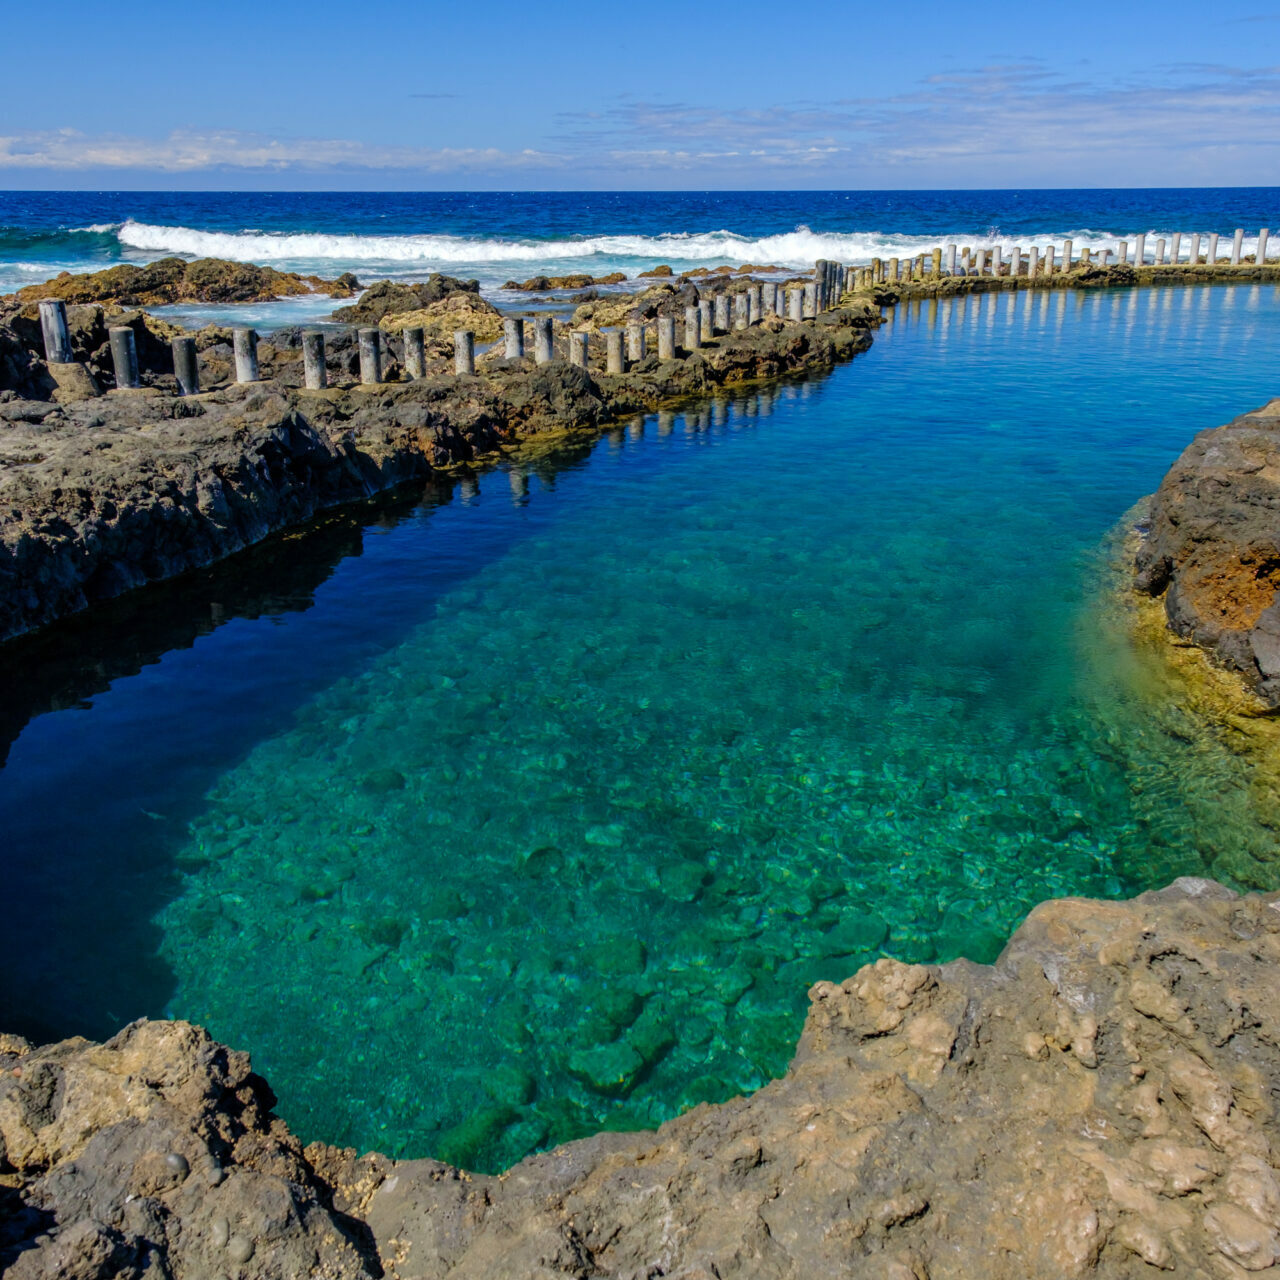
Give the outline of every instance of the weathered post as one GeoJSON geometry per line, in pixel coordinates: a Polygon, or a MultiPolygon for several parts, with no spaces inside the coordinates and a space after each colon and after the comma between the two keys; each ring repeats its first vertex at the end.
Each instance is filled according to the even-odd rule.
{"type": "Polygon", "coordinates": [[[1257,249],[1255,255],[1255,263],[1260,266],[1264,265],[1266,260],[1267,247],[1269,236],[1269,230],[1266,228],[1262,228],[1259,233],[1257,249]]]}
{"type": "Polygon", "coordinates": [[[972,268],[972,262],[969,249],[965,248],[962,252],[960,261],[961,269],[961,274],[967,277],[972,268]]]}
{"type": "Polygon", "coordinates": [[[658,356],[660,360],[671,360],[675,358],[675,320],[673,316],[667,315],[660,315],[657,319],[657,336],[658,356]]]}
{"type": "Polygon", "coordinates": [[[684,329],[684,344],[685,350],[691,352],[700,348],[700,333],[701,323],[698,305],[690,305],[685,308],[684,329]]]}
{"type": "Polygon", "coordinates": [[[1182,233],[1173,233],[1171,241],[1171,264],[1175,266],[1179,264],[1182,233]]]}
{"type": "Polygon", "coordinates": [[[1193,233],[1191,237],[1191,245],[1189,257],[1189,265],[1198,265],[1200,254],[1201,237],[1200,233],[1193,233]]]}
{"type": "Polygon", "coordinates": [[[1070,272],[1072,265],[1073,240],[1067,238],[1064,242],[1063,252],[1062,273],[1070,272]]]}
{"type": "Polygon", "coordinates": [[[987,251],[984,249],[978,249],[976,256],[976,270],[979,277],[985,273],[987,251]]]}
{"type": "Polygon", "coordinates": [[[1081,266],[1086,267],[1090,264],[1092,250],[1088,247],[1084,247],[1081,251],[1079,262],[1081,266]]]}
{"type": "Polygon", "coordinates": [[[940,276],[942,272],[943,249],[940,247],[936,247],[932,250],[931,259],[931,274],[936,278],[940,276]]]}
{"type": "Polygon", "coordinates": [[[48,299],[39,301],[38,308],[47,362],[63,364],[72,362],[72,350],[70,341],[65,302],[60,299],[48,299]]]}
{"type": "Polygon", "coordinates": [[[995,245],[992,249],[992,274],[998,277],[1001,273],[1003,263],[1001,246],[995,245]]]}
{"type": "Polygon", "coordinates": [[[178,337],[171,340],[175,376],[178,384],[180,394],[184,396],[199,394],[199,376],[197,356],[194,339],[190,337],[178,337]]]}
{"type": "Polygon", "coordinates": [[[1166,240],[1163,238],[1157,238],[1154,259],[1154,265],[1164,265],[1165,259],[1166,240]]]}
{"type": "Polygon", "coordinates": [[[767,281],[762,285],[761,306],[763,316],[775,316],[778,312],[778,285],[776,281],[767,281]]]}
{"type": "Polygon", "coordinates": [[[881,258],[875,257],[871,260],[870,267],[872,283],[879,283],[882,277],[881,274],[883,264],[881,258]]]}
{"type": "MultiPolygon", "coordinates": [[[[733,326],[735,330],[747,329],[749,320],[749,307],[747,295],[744,291],[733,295],[733,326]]],[[[816,282],[811,282],[814,288],[816,289],[816,282]]]]}
{"type": "Polygon", "coordinates": [[[828,285],[827,260],[819,260],[815,262],[812,278],[815,288],[816,309],[821,310],[825,308],[826,294],[828,285]]]}
{"type": "Polygon", "coordinates": [[[714,339],[714,310],[712,300],[704,297],[698,304],[698,309],[700,324],[700,338],[703,343],[710,342],[714,339]]]}
{"type": "Polygon", "coordinates": [[[1045,248],[1045,277],[1052,277],[1054,273],[1055,245],[1051,244],[1045,248]]]}
{"type": "Polygon", "coordinates": [[[629,363],[634,364],[644,359],[645,355],[645,331],[642,321],[633,321],[628,323],[626,330],[628,351],[627,352],[629,363]]]}
{"type": "Polygon", "coordinates": [[[237,383],[247,383],[259,381],[259,365],[257,353],[258,337],[256,331],[250,328],[234,328],[233,333],[233,348],[236,379],[237,383]]]}
{"type": "Polygon", "coordinates": [[[589,334],[585,331],[572,331],[569,335],[569,358],[570,364],[584,369],[588,368],[588,354],[589,334]]]}
{"type": "Polygon", "coordinates": [[[616,329],[606,331],[606,370],[608,374],[619,375],[625,373],[625,365],[623,351],[623,331],[616,329]]]}
{"type": "Polygon", "coordinates": [[[1117,264],[1128,264],[1128,242],[1120,239],[1117,246],[1117,264]]]}
{"type": "Polygon", "coordinates": [[[505,349],[505,359],[521,359],[524,355],[524,320],[520,318],[505,318],[503,322],[505,349]]]}
{"type": "Polygon", "coordinates": [[[303,334],[302,342],[304,366],[304,381],[307,389],[315,390],[324,389],[327,385],[327,375],[324,332],[320,331],[308,331],[303,334]]]}
{"type": "Polygon", "coordinates": [[[760,297],[760,286],[749,286],[746,293],[747,305],[747,322],[750,327],[758,324],[761,318],[760,297]]]}
{"type": "Polygon", "coordinates": [[[857,287],[859,273],[859,269],[850,265],[845,271],[844,282],[844,292],[847,293],[854,291],[857,287]]]}
{"type": "Polygon", "coordinates": [[[136,388],[140,386],[135,334],[130,326],[116,326],[109,329],[109,341],[117,388],[124,389],[136,388]]]}
{"type": "Polygon", "coordinates": [[[534,318],[534,357],[536,365],[546,363],[554,359],[553,317],[549,316],[539,316],[534,318]]]}
{"type": "Polygon", "coordinates": [[[358,335],[360,375],[362,384],[369,385],[382,383],[382,362],[381,329],[374,327],[359,328],[358,335]]]}
{"type": "Polygon", "coordinates": [[[1219,236],[1218,233],[1211,233],[1208,240],[1207,257],[1207,261],[1210,266],[1216,265],[1219,236]]]}
{"type": "Polygon", "coordinates": [[[817,306],[816,285],[812,280],[803,285],[803,318],[808,319],[816,319],[818,313],[817,306]]]}
{"type": "Polygon", "coordinates": [[[787,289],[788,313],[789,320],[796,322],[802,321],[803,315],[803,290],[800,286],[787,289]]]}
{"type": "Polygon", "coordinates": [[[426,375],[424,331],[420,326],[404,329],[402,336],[406,371],[413,380],[422,380],[426,375]]]}
{"type": "Polygon", "coordinates": [[[1133,265],[1136,267],[1142,267],[1145,263],[1145,233],[1138,233],[1135,238],[1134,260],[1133,265]]]}
{"type": "Polygon", "coordinates": [[[1242,253],[1242,245],[1244,232],[1241,228],[1235,230],[1233,238],[1230,260],[1230,265],[1235,266],[1240,265],[1242,253]]]}
{"type": "Polygon", "coordinates": [[[466,376],[473,375],[475,371],[474,360],[474,333],[470,331],[455,331],[454,336],[455,358],[455,374],[459,376],[466,376]]]}
{"type": "Polygon", "coordinates": [[[957,244],[953,243],[946,244],[945,255],[946,273],[949,275],[954,275],[956,266],[957,244]]]}
{"type": "Polygon", "coordinates": [[[714,325],[716,330],[722,333],[730,331],[730,296],[726,291],[715,294],[714,303],[714,325]]]}
{"type": "Polygon", "coordinates": [[[899,259],[895,257],[890,259],[888,265],[888,281],[892,283],[897,282],[899,278],[899,259]]]}
{"type": "Polygon", "coordinates": [[[1027,273],[1029,283],[1034,283],[1038,273],[1039,267],[1039,247],[1034,245],[1029,248],[1028,266],[1027,273]]]}
{"type": "Polygon", "coordinates": [[[1010,262],[1010,277],[1016,281],[1021,272],[1021,247],[1015,246],[1011,249],[1010,262]]]}

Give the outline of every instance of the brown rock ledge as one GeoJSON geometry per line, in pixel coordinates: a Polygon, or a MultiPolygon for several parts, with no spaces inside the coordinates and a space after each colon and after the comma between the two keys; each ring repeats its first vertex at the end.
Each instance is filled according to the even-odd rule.
{"type": "Polygon", "coordinates": [[[916,966],[883,959],[840,984],[817,983],[796,1056],[786,1076],[749,1097],[697,1108],[653,1133],[605,1134],[530,1158],[499,1177],[472,1176],[431,1159],[399,1161],[298,1142],[270,1111],[276,1099],[246,1059],[186,1023],[136,1022],[103,1046],[76,1039],[38,1049],[0,1036],[0,1261],[8,1278],[384,1276],[417,1280],[585,1277],[786,1280],[843,1276],[889,1280],[1063,1280],[1070,1277],[1245,1276],[1280,1260],[1277,1096],[1280,1091],[1280,894],[1240,896],[1213,881],[1186,879],[1128,902],[1054,900],[1035,909],[994,965],[916,966]]]}
{"type": "Polygon", "coordinates": [[[1280,581],[1280,398],[1223,426],[1199,433],[1171,468],[1151,501],[1150,521],[1136,555],[1136,585],[1140,591],[1163,599],[1172,632],[1210,651],[1225,666],[1240,673],[1269,708],[1280,707],[1280,607],[1275,600],[1280,581]]]}

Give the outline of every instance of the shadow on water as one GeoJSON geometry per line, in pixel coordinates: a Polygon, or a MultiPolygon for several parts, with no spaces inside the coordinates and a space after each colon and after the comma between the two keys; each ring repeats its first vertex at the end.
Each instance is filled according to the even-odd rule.
{"type": "MultiPolygon", "coordinates": [[[[175,855],[187,840],[186,823],[203,808],[208,785],[258,741],[284,728],[306,698],[399,639],[428,614],[435,601],[507,551],[534,527],[519,517],[533,490],[554,491],[559,478],[584,466],[598,445],[607,448],[638,429],[638,421],[606,431],[603,440],[563,439],[497,469],[449,475],[329,512],[214,565],[136,591],[5,645],[0,687],[0,862],[9,899],[22,904],[0,986],[0,1028],[43,1042],[74,1034],[105,1038],[135,1016],[160,1014],[173,992],[174,976],[158,954],[157,914],[177,889],[175,855]],[[420,546],[352,573],[353,564],[406,524],[424,525],[449,506],[478,507],[491,492],[497,501],[449,535],[444,554],[424,560],[420,546]],[[174,731],[173,753],[157,752],[155,738],[167,726],[174,731]]],[[[681,418],[692,429],[724,424],[729,401],[719,400],[681,418]]],[[[756,413],[760,395],[734,400],[743,415],[756,413]]],[[[675,412],[657,414],[659,435],[673,430],[675,412]]]]}

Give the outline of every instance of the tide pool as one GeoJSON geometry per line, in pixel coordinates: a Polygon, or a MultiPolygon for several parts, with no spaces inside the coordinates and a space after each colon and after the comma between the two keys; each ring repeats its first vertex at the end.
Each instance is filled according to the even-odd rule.
{"type": "Polygon", "coordinates": [[[1280,361],[1280,290],[1237,286],[977,297],[900,308],[867,354],[827,377],[634,421],[575,457],[533,459],[368,519],[357,548],[317,567],[303,598],[259,616],[226,616],[84,705],[34,718],[14,743],[0,781],[7,864],[24,904],[3,1009],[26,1024],[88,1031],[144,1013],[189,1017],[252,1055],[303,1137],[497,1169],[540,1147],[604,1127],[649,1127],[691,1105],[755,1088],[786,1068],[813,980],[841,979],[881,953],[918,961],[990,960],[1034,903],[1060,894],[1123,895],[1198,873],[1275,886],[1273,838],[1248,807],[1246,766],[1177,708],[1151,701],[1124,639],[1104,627],[1108,535],[1193,435],[1269,398],[1280,361]]]}

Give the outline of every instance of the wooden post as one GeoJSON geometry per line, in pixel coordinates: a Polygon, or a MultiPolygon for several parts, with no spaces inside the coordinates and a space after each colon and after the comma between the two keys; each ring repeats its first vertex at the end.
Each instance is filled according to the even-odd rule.
{"type": "Polygon", "coordinates": [[[671,360],[675,358],[675,320],[673,316],[667,315],[659,315],[656,322],[658,355],[660,360],[671,360]]]}
{"type": "MultiPolygon", "coordinates": [[[[743,291],[733,295],[733,329],[742,330],[748,328],[749,314],[749,307],[747,294],[743,291]]],[[[813,286],[816,291],[816,282],[810,282],[813,286]]]]}
{"type": "Polygon", "coordinates": [[[190,337],[177,337],[171,340],[175,376],[178,382],[179,394],[183,396],[199,394],[199,376],[197,356],[194,339],[190,337]]]}
{"type": "Polygon", "coordinates": [[[941,247],[937,247],[932,251],[931,260],[931,274],[935,277],[939,277],[942,272],[942,265],[943,251],[941,247]]]}
{"type": "Polygon", "coordinates": [[[382,382],[382,358],[381,329],[374,327],[359,328],[358,335],[360,375],[362,385],[374,385],[382,382]]]}
{"type": "Polygon", "coordinates": [[[327,385],[327,373],[325,347],[325,334],[321,331],[310,331],[303,334],[304,383],[307,389],[315,390],[324,389],[327,385]]]}
{"type": "Polygon", "coordinates": [[[804,291],[802,287],[797,286],[787,289],[788,311],[788,317],[791,321],[798,322],[803,319],[804,291]]]}
{"type": "Polygon", "coordinates": [[[899,277],[899,259],[895,257],[890,259],[888,265],[888,280],[891,284],[897,282],[899,277]]]}
{"type": "Polygon", "coordinates": [[[256,331],[250,328],[234,328],[233,333],[233,348],[236,379],[237,383],[251,383],[259,380],[259,365],[257,353],[258,337],[256,331]]]}
{"type": "Polygon", "coordinates": [[[633,321],[628,324],[626,329],[627,341],[627,354],[629,363],[634,364],[644,359],[646,353],[645,330],[642,321],[633,321]]]}
{"type": "Polygon", "coordinates": [[[524,355],[524,321],[520,318],[505,318],[503,322],[505,346],[505,358],[510,359],[521,359],[524,355]]]}
{"type": "Polygon", "coordinates": [[[815,282],[809,281],[803,285],[803,319],[816,319],[818,313],[817,308],[817,292],[815,282]]]}
{"type": "Polygon", "coordinates": [[[421,381],[425,376],[425,357],[424,332],[421,327],[407,328],[402,333],[406,369],[412,379],[421,381]]]}
{"type": "Polygon", "coordinates": [[[606,332],[606,370],[608,374],[620,375],[625,372],[625,365],[623,353],[623,334],[621,330],[614,329],[606,332]]]}
{"type": "Polygon", "coordinates": [[[534,321],[535,345],[535,364],[549,363],[554,357],[553,319],[550,315],[536,317],[534,321]]]}
{"type": "Polygon", "coordinates": [[[41,324],[46,360],[51,363],[67,364],[72,362],[72,350],[70,341],[65,302],[60,299],[47,299],[39,301],[38,310],[41,324]]]}
{"type": "Polygon", "coordinates": [[[109,329],[109,340],[115,376],[116,387],[120,389],[138,388],[140,383],[134,330],[128,326],[116,326],[109,329]]]}
{"type": "Polygon", "coordinates": [[[461,376],[473,375],[475,371],[474,362],[474,333],[470,331],[456,331],[454,335],[455,357],[455,374],[461,376]]]}

